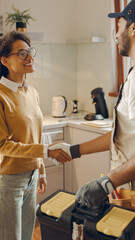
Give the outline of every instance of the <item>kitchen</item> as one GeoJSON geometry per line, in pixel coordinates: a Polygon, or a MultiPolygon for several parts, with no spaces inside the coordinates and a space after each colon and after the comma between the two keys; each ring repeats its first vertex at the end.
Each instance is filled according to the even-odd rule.
{"type": "MultiPolygon", "coordinates": [[[[111,1],[104,0],[104,6],[98,1],[85,1],[85,4],[80,1],[58,1],[58,2],[54,1],[40,1],[40,15],[37,9],[37,3],[31,7],[33,1],[29,1],[26,6],[30,9],[31,15],[37,20],[31,21],[27,28],[27,32],[34,32],[38,37],[38,33],[44,33],[44,40],[33,41],[32,44],[37,50],[37,54],[35,60],[35,72],[27,76],[29,83],[37,89],[40,97],[40,104],[44,117],[44,132],[51,121],[50,117],[52,114],[52,100],[54,96],[61,95],[65,96],[67,100],[67,108],[66,112],[67,118],[71,116],[75,117],[71,114],[73,109],[73,100],[78,98],[78,108],[82,119],[89,112],[95,112],[95,108],[92,103],[91,92],[94,88],[103,87],[107,101],[109,116],[111,119],[113,105],[116,99],[107,96],[110,91],[110,57],[111,53],[110,40],[111,36],[110,31],[110,20],[106,17],[111,8],[111,1]],[[90,40],[95,37],[100,38],[97,42],[90,40]],[[95,18],[94,14],[96,11],[97,21],[95,18]],[[104,41],[100,41],[101,36],[104,41]],[[95,21],[91,21],[94,17],[95,21]]],[[[3,16],[5,20],[6,17],[6,12],[10,12],[13,5],[23,10],[25,4],[14,0],[10,5],[7,1],[1,1],[1,7],[4,13],[3,16]]],[[[68,137],[63,133],[63,137],[55,140],[64,140],[68,137]]],[[[6,31],[10,30],[9,26],[4,26],[4,30],[6,31]]],[[[76,191],[80,184],[74,189],[76,191]]],[[[66,127],[61,130],[65,131],[66,127]]],[[[74,190],[70,188],[66,190],[74,190]]],[[[61,124],[56,124],[60,127],[61,124]]]]}
{"type": "MultiPolygon", "coordinates": [[[[41,109],[44,115],[44,121],[43,132],[56,132],[56,138],[53,140],[63,140],[69,143],[74,144],[94,138],[105,133],[111,129],[99,129],[81,125],[84,119],[74,120],[68,119],[72,111],[74,98],[78,100],[78,108],[83,113],[94,112],[95,108],[92,104],[90,92],[97,87],[101,87],[104,89],[107,101],[109,113],[109,117],[112,118],[112,111],[116,98],[109,97],[108,94],[112,89],[110,78],[111,72],[111,35],[110,30],[111,24],[106,15],[111,11],[111,4],[112,0],[83,0],[49,0],[34,2],[34,6],[32,0],[20,2],[13,0],[9,5],[9,0],[1,0],[0,3],[4,20],[6,16],[6,12],[11,11],[12,4],[20,9],[30,8],[31,14],[36,20],[29,23],[27,31],[35,33],[38,39],[38,33],[44,33],[44,40],[33,40],[32,44],[37,50],[37,55],[35,59],[35,65],[36,71],[27,77],[28,82],[35,87],[39,93],[41,109]],[[52,98],[57,95],[62,95],[66,97],[68,103],[66,112],[67,118],[58,120],[51,117],[52,109],[52,98]],[[92,37],[96,37],[99,41],[91,41],[92,37]],[[103,41],[99,40],[103,37],[103,41]]],[[[95,177],[97,178],[100,174],[109,170],[109,154],[108,152],[103,155],[96,155],[81,160],[87,165],[87,160],[94,158],[95,165],[93,164],[90,175],[87,179],[83,178],[81,171],[83,165],[80,161],[80,170],[76,173],[77,166],[76,162],[63,166],[63,171],[61,177],[63,184],[58,188],[62,187],[66,190],[75,192],[86,180],[90,180],[95,177]],[[102,169],[96,169],[99,164],[100,157],[105,159],[102,169]],[[68,178],[69,171],[72,175],[71,179],[68,178]]],[[[48,182],[48,190],[49,192],[49,184],[53,185],[52,180],[52,176],[48,182]]],[[[4,26],[4,31],[10,30],[8,27],[4,26]]],[[[55,189],[52,189],[48,194],[52,193],[55,189]]],[[[50,170],[49,165],[47,170],[50,170]]]]}
{"type": "MultiPolygon", "coordinates": [[[[63,95],[67,98],[68,104],[67,112],[71,114],[72,108],[72,100],[76,98],[79,100],[79,107],[80,109],[93,112],[94,110],[90,98],[90,91],[96,87],[103,87],[106,94],[107,100],[109,107],[109,111],[111,111],[112,99],[108,97],[108,92],[111,91],[109,82],[110,76],[110,56],[111,52],[110,45],[110,40],[111,36],[110,31],[110,22],[107,15],[111,8],[111,0],[104,0],[104,3],[98,0],[86,0],[82,4],[82,0],[69,0],[47,1],[40,1],[40,8],[38,2],[35,2],[33,7],[33,1],[29,0],[25,5],[25,2],[19,2],[15,0],[9,4],[9,0],[3,1],[1,0],[1,7],[4,19],[6,18],[6,12],[12,12],[12,4],[22,10],[26,9],[31,9],[30,12],[32,16],[37,20],[35,21],[30,21],[27,27],[27,32],[44,33],[44,41],[33,42],[33,46],[37,47],[37,55],[35,61],[36,72],[29,76],[29,80],[37,90],[40,96],[41,109],[44,115],[51,115],[52,98],[56,95],[63,95]],[[86,39],[90,39],[94,35],[98,35],[104,37],[104,42],[94,43],[85,43],[86,39]],[[79,39],[81,43],[77,44],[72,43],[74,39],[79,39]],[[71,40],[70,44],[66,43],[71,40]]],[[[9,26],[4,26],[5,31],[10,30],[9,26]]],[[[11,29],[15,29],[14,25],[11,29]]]]}

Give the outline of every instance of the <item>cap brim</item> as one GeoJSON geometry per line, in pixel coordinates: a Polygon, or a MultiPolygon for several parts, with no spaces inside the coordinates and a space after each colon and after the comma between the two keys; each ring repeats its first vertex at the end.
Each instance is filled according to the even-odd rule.
{"type": "Polygon", "coordinates": [[[112,13],[108,14],[108,17],[111,18],[119,18],[123,16],[124,15],[120,12],[115,12],[117,13],[112,13]]]}

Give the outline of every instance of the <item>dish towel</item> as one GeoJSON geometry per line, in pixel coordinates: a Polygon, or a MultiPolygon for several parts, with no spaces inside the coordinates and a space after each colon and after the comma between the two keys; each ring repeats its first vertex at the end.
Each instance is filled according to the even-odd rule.
{"type": "MultiPolygon", "coordinates": [[[[41,142],[42,144],[46,144],[51,145],[52,143],[51,135],[48,133],[42,133],[42,137],[41,142]]],[[[56,165],[59,165],[60,164],[57,160],[50,157],[47,159],[52,162],[56,165]]]]}

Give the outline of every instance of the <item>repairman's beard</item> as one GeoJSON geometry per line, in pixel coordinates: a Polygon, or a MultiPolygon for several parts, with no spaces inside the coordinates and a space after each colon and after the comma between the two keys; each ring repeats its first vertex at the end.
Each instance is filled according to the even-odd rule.
{"type": "Polygon", "coordinates": [[[129,56],[130,44],[130,38],[128,36],[127,30],[126,33],[125,31],[121,37],[122,41],[121,46],[122,44],[122,46],[119,51],[120,55],[123,56],[129,56]]]}

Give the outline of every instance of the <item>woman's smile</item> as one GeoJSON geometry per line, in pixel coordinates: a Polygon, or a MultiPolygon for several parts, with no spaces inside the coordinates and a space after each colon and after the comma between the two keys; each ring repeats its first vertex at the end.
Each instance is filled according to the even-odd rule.
{"type": "Polygon", "coordinates": [[[34,68],[34,62],[28,62],[30,63],[25,63],[24,66],[27,67],[34,68]]]}

